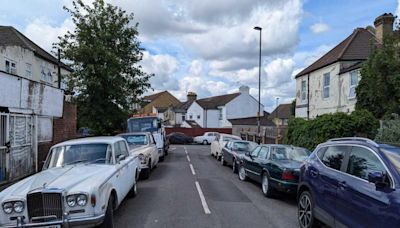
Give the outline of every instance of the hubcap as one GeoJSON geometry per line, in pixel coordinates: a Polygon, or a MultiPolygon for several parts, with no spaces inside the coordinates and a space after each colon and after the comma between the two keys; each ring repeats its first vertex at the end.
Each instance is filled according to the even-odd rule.
{"type": "Polygon", "coordinates": [[[311,222],[312,216],[311,200],[310,199],[307,195],[303,195],[300,200],[299,202],[298,209],[299,207],[298,212],[299,220],[301,227],[305,228],[309,227],[311,222]]]}
{"type": "Polygon", "coordinates": [[[223,166],[224,162],[224,158],[225,157],[221,156],[221,163],[223,166]]]}
{"type": "Polygon", "coordinates": [[[232,163],[232,169],[234,173],[236,170],[236,163],[234,159],[232,163]]]}
{"type": "Polygon", "coordinates": [[[134,187],[134,192],[137,193],[137,184],[135,184],[134,187]]]}
{"type": "Polygon", "coordinates": [[[268,190],[269,182],[267,176],[264,175],[262,183],[262,189],[264,194],[267,194],[268,190]]]}

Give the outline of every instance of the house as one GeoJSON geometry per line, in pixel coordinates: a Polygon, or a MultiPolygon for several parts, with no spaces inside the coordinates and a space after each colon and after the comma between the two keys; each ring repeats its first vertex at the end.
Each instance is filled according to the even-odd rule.
{"type": "MultiPolygon", "coordinates": [[[[239,136],[244,140],[252,141],[257,143],[258,129],[258,117],[247,117],[245,118],[229,119],[229,121],[232,125],[232,134],[239,136]]],[[[261,143],[275,143],[277,134],[276,133],[276,125],[269,117],[268,113],[264,112],[264,115],[260,117],[260,129],[261,143]]]]}
{"type": "MultiPolygon", "coordinates": [[[[59,77],[63,78],[68,74],[72,72],[72,69],[60,62],[52,55],[37,45],[13,27],[9,26],[0,26],[0,71],[23,78],[55,87],[60,87],[62,81],[59,77]],[[60,64],[60,75],[58,75],[58,67],[60,64]]],[[[65,89],[65,85],[61,88],[65,89]]]]}
{"type": "MultiPolygon", "coordinates": [[[[57,59],[45,51],[11,26],[0,26],[0,182],[15,180],[38,171],[41,166],[41,160],[39,160],[39,148],[44,144],[54,141],[55,132],[63,123],[63,113],[71,109],[64,109],[64,91],[59,88],[58,67],[60,66],[61,74],[66,75],[72,71],[66,65],[59,63],[57,59]],[[53,123],[58,122],[59,126],[53,123]]],[[[66,131],[59,131],[60,139],[68,135],[66,131]]],[[[74,118],[65,119],[70,123],[76,121],[76,114],[74,118]]],[[[76,125],[70,125],[74,134],[76,130],[76,125]]]]}
{"type": "Polygon", "coordinates": [[[292,110],[292,104],[280,104],[275,109],[269,116],[268,118],[274,122],[277,126],[286,126],[288,125],[288,121],[294,114],[292,110]]]}
{"type": "MultiPolygon", "coordinates": [[[[258,108],[259,102],[255,98],[250,95],[248,86],[241,86],[238,93],[229,94],[211,97],[206,98],[197,100],[192,103],[188,109],[186,115],[186,120],[194,120],[200,127],[205,128],[228,128],[233,127],[229,119],[243,118],[256,116],[258,112],[258,108]]],[[[264,106],[261,104],[261,110],[264,110],[264,106]]]]}
{"type": "Polygon", "coordinates": [[[193,92],[188,92],[187,96],[187,100],[185,102],[181,102],[181,104],[175,107],[171,106],[168,108],[166,112],[164,112],[164,124],[167,126],[179,127],[185,122],[186,118],[186,114],[188,109],[191,105],[197,98],[197,94],[193,92]]]}
{"type": "Polygon", "coordinates": [[[384,36],[393,32],[394,15],[385,13],[374,20],[374,27],[370,26],[366,28],[356,28],[353,33],[316,61],[295,76],[296,82],[296,102],[295,117],[312,118],[327,113],[342,112],[349,113],[355,110],[356,98],[356,93],[355,89],[360,78],[360,71],[362,64],[369,56],[373,48],[382,43],[384,36]]]}
{"type": "Polygon", "coordinates": [[[139,112],[139,113],[143,114],[147,114],[156,113],[162,119],[164,119],[164,112],[171,106],[175,107],[176,106],[181,105],[181,102],[175,97],[170,93],[168,91],[165,91],[146,96],[142,99],[143,103],[139,112]]]}

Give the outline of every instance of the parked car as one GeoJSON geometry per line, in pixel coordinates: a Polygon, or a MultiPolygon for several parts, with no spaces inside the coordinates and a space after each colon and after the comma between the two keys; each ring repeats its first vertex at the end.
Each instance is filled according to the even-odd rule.
{"type": "Polygon", "coordinates": [[[202,136],[198,136],[194,137],[194,142],[199,144],[203,144],[206,145],[211,144],[211,142],[215,140],[215,137],[220,133],[214,132],[205,132],[202,136]]]}
{"type": "Polygon", "coordinates": [[[119,137],[94,137],[67,141],[56,145],[51,148],[42,171],[22,180],[0,192],[0,202],[2,207],[0,211],[0,227],[30,227],[34,226],[47,227],[92,226],[113,227],[113,212],[126,196],[133,196],[137,194],[136,179],[139,169],[139,158],[129,155],[127,142],[119,137]]]}
{"type": "Polygon", "coordinates": [[[130,151],[130,154],[134,155],[139,157],[140,161],[141,178],[145,179],[149,179],[152,169],[157,165],[159,161],[164,161],[164,154],[162,150],[157,148],[155,140],[153,135],[149,132],[142,132],[140,133],[126,133],[117,135],[125,139],[128,143],[130,151]]]}
{"type": "Polygon", "coordinates": [[[187,135],[183,133],[178,132],[174,132],[167,135],[167,139],[168,138],[170,144],[189,144],[193,143],[193,139],[192,137],[187,135]]]}
{"type": "Polygon", "coordinates": [[[221,163],[223,166],[228,165],[232,166],[232,171],[237,174],[237,170],[239,163],[239,161],[241,161],[246,152],[249,152],[255,149],[255,148],[259,145],[253,142],[241,140],[232,140],[231,142],[230,140],[222,150],[221,155],[221,163]]]}
{"type": "Polygon", "coordinates": [[[300,167],[303,161],[309,156],[311,152],[304,148],[296,147],[286,145],[268,144],[266,145],[260,145],[251,152],[247,152],[240,162],[239,169],[239,179],[244,181],[249,178],[261,183],[262,191],[267,198],[273,196],[275,192],[282,192],[295,194],[297,190],[300,167]]]}
{"type": "Polygon", "coordinates": [[[300,175],[300,182],[298,190],[298,220],[302,228],[314,227],[320,221],[332,227],[400,227],[400,218],[399,214],[400,206],[400,147],[380,144],[366,138],[342,138],[340,139],[333,139],[319,145],[301,168],[300,175]]]}
{"type": "Polygon", "coordinates": [[[241,140],[241,138],[237,136],[233,135],[225,134],[218,134],[215,138],[215,139],[211,144],[210,148],[211,152],[211,155],[217,158],[217,160],[220,160],[222,148],[225,146],[228,141],[233,140],[241,140]]]}

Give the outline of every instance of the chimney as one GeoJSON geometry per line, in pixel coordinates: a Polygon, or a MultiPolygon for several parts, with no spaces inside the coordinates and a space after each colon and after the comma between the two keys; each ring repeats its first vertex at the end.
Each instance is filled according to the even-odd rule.
{"type": "Polygon", "coordinates": [[[249,94],[249,92],[250,88],[247,86],[240,86],[239,88],[239,92],[242,94],[249,94]]]}
{"type": "Polygon", "coordinates": [[[197,94],[193,92],[188,92],[187,97],[187,101],[193,101],[197,100],[197,94]]]}
{"type": "Polygon", "coordinates": [[[393,25],[395,18],[392,13],[384,13],[375,19],[374,23],[375,29],[375,36],[380,43],[382,43],[385,36],[393,33],[393,25]]]}

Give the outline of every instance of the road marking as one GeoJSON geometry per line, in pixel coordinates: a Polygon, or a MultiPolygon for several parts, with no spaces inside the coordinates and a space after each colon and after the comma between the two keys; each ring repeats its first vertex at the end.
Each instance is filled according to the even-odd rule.
{"type": "Polygon", "coordinates": [[[186,147],[184,147],[185,153],[188,154],[186,147]]]}
{"type": "Polygon", "coordinates": [[[191,163],[189,155],[187,155],[187,159],[189,163],[190,161],[191,163]]]}
{"type": "Polygon", "coordinates": [[[198,191],[201,201],[205,214],[211,214],[211,212],[208,206],[202,191],[198,181],[195,182],[196,186],[196,187],[198,191]]]}
{"type": "Polygon", "coordinates": [[[190,168],[193,175],[196,175],[194,168],[192,164],[190,164],[190,168]]]}

